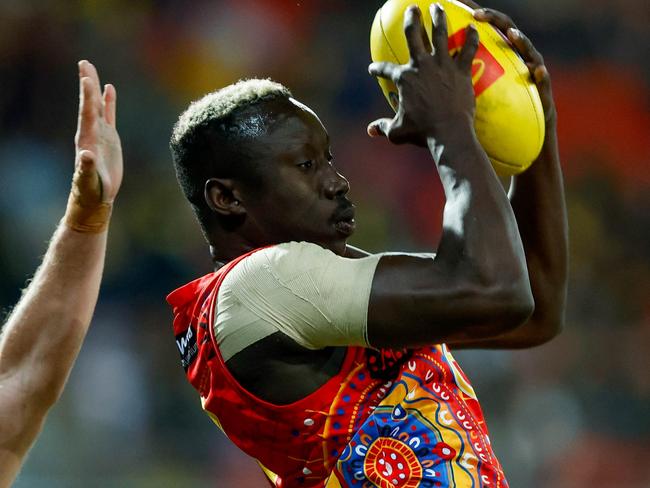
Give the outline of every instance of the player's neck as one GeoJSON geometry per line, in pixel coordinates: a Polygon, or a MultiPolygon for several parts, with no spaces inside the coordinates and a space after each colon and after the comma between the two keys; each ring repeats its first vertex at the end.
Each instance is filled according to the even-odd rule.
{"type": "Polygon", "coordinates": [[[218,269],[227,263],[237,258],[238,257],[263,246],[257,245],[246,241],[242,239],[212,239],[209,247],[211,257],[216,269],[218,269]]]}

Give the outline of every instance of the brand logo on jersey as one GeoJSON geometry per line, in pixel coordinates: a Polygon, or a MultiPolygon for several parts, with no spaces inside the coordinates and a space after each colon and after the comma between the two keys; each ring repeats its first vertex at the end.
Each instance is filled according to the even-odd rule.
{"type": "Polygon", "coordinates": [[[190,326],[186,331],[187,332],[175,336],[175,341],[181,357],[181,363],[185,371],[186,371],[198,354],[198,348],[196,340],[196,334],[190,326]]]}
{"type": "MultiPolygon", "coordinates": [[[[472,62],[472,80],[476,98],[505,74],[505,70],[483,44],[480,42],[475,56],[472,62]]],[[[452,56],[458,54],[464,45],[466,37],[466,30],[462,29],[448,37],[448,46],[449,52],[452,56]]]]}

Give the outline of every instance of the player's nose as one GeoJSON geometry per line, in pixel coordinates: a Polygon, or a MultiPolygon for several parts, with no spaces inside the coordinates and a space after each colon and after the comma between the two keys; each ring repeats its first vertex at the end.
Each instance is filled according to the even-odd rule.
{"type": "Polygon", "coordinates": [[[342,175],[332,168],[325,179],[324,188],[325,196],[329,199],[333,199],[344,196],[349,192],[350,188],[348,180],[342,175]]]}

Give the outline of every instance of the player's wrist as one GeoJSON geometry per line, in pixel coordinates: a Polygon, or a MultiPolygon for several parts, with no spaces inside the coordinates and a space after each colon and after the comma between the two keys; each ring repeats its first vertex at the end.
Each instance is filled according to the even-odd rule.
{"type": "Polygon", "coordinates": [[[461,112],[445,118],[444,120],[436,121],[432,122],[427,132],[429,137],[443,138],[446,140],[451,140],[456,139],[461,140],[465,140],[469,137],[475,138],[473,115],[470,111],[466,113],[461,112]]]}
{"type": "Polygon", "coordinates": [[[94,234],[98,234],[107,230],[110,220],[113,206],[112,203],[102,203],[90,206],[85,206],[73,190],[70,194],[65,214],[63,221],[67,227],[81,233],[94,234]]]}
{"type": "Polygon", "coordinates": [[[442,123],[434,124],[426,131],[426,138],[427,144],[430,148],[443,146],[449,149],[455,147],[462,148],[466,148],[474,143],[478,143],[471,115],[458,115],[452,119],[448,119],[442,123]]]}
{"type": "Polygon", "coordinates": [[[69,197],[65,215],[63,220],[67,227],[80,233],[97,234],[106,231],[111,217],[113,205],[111,201],[103,201],[102,196],[102,182],[96,172],[92,171],[87,172],[77,171],[74,176],[71,191],[69,197]]]}

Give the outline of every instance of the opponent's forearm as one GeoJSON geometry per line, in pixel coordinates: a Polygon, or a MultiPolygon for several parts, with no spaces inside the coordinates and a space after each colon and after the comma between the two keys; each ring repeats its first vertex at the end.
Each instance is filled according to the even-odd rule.
{"type": "Polygon", "coordinates": [[[4,327],[0,344],[0,382],[11,376],[18,375],[25,394],[37,397],[47,405],[58,398],[87,331],[97,298],[103,269],[106,244],[106,232],[95,234],[78,232],[61,223],[54,234],[43,262],[4,327]]]}
{"type": "Polygon", "coordinates": [[[448,138],[429,139],[429,147],[437,165],[446,196],[446,202],[443,219],[443,233],[436,259],[469,263],[485,283],[497,281],[517,282],[525,278],[526,266],[521,240],[512,208],[487,156],[476,138],[470,124],[451,126],[448,138]]]}

